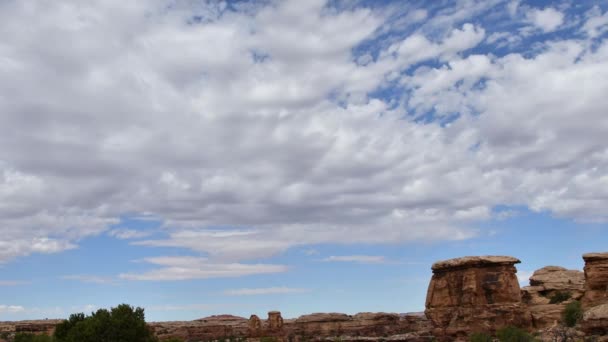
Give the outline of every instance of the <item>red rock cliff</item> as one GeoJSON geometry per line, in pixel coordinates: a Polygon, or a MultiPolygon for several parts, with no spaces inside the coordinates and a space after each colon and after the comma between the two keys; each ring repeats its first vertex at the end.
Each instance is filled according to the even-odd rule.
{"type": "Polygon", "coordinates": [[[459,339],[465,339],[471,332],[493,332],[497,329],[509,325],[516,325],[522,327],[530,326],[531,320],[530,316],[522,302],[520,289],[516,274],[515,264],[521,262],[517,259],[505,256],[480,256],[476,257],[466,257],[437,262],[432,266],[433,276],[428,289],[425,314],[432,322],[434,327],[433,334],[442,341],[451,341],[459,339]]]}

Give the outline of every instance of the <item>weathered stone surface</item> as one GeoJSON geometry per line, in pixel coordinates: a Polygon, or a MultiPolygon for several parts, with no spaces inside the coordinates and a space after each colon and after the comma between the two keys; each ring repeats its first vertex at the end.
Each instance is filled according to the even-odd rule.
{"type": "Polygon", "coordinates": [[[566,304],[564,303],[560,303],[558,304],[546,304],[529,306],[528,309],[530,312],[532,319],[532,324],[535,329],[543,329],[559,325],[562,319],[562,314],[565,308],[566,304]]]}
{"type": "Polygon", "coordinates": [[[562,267],[554,266],[548,266],[535,271],[530,278],[530,286],[522,288],[522,297],[523,303],[527,305],[532,316],[532,320],[533,326],[537,329],[542,329],[558,325],[561,320],[562,313],[567,303],[572,300],[578,300],[584,295],[584,273],[577,270],[569,270],[562,267]],[[555,296],[561,294],[566,294],[572,298],[561,303],[550,304],[551,299],[555,296]]]}
{"type": "Polygon", "coordinates": [[[604,304],[595,306],[588,310],[584,313],[582,322],[581,326],[583,331],[589,335],[608,335],[608,304],[604,304]]]}
{"type": "Polygon", "coordinates": [[[251,315],[248,324],[248,332],[249,336],[254,337],[260,337],[262,333],[262,322],[258,316],[256,315],[251,315]]]}
{"type": "Polygon", "coordinates": [[[155,333],[161,340],[171,338],[180,338],[189,341],[195,341],[235,337],[247,337],[249,332],[248,325],[249,320],[242,317],[227,315],[219,315],[203,318],[198,320],[182,322],[154,322],[149,324],[155,333]]]}
{"type": "Polygon", "coordinates": [[[423,320],[419,315],[415,318],[407,316],[402,317],[398,314],[386,313],[360,313],[353,316],[337,313],[316,313],[302,316],[287,325],[291,335],[312,336],[323,336],[327,337],[336,336],[365,336],[369,337],[394,335],[402,333],[410,332],[423,326],[420,322],[423,320]]]}
{"type": "Polygon", "coordinates": [[[19,332],[24,333],[41,334],[45,334],[52,335],[54,332],[57,325],[64,320],[50,319],[46,319],[44,320],[30,320],[24,321],[2,322],[0,320],[0,334],[8,336],[14,336],[15,333],[19,332]]]}
{"type": "Polygon", "coordinates": [[[461,268],[466,268],[490,266],[497,266],[501,265],[510,266],[521,262],[519,259],[508,256],[468,256],[445,260],[434,263],[432,266],[432,271],[451,270],[455,270],[461,268]]]}
{"type": "Polygon", "coordinates": [[[586,265],[584,269],[585,275],[585,293],[582,299],[583,308],[590,308],[602,304],[608,303],[608,253],[589,253],[582,255],[586,265]]]}
{"type": "Polygon", "coordinates": [[[432,321],[434,328],[434,335],[441,340],[449,340],[462,339],[474,332],[492,332],[501,327],[508,325],[526,327],[531,324],[531,317],[521,300],[521,292],[517,278],[515,264],[520,262],[517,258],[502,256],[479,256],[453,259],[439,262],[433,265],[433,276],[427,292],[426,309],[426,316],[432,321]]]}
{"type": "Polygon", "coordinates": [[[338,337],[343,341],[365,340],[374,341],[381,339],[397,341],[430,341],[432,326],[426,317],[420,313],[403,315],[388,313],[360,313],[352,316],[338,313],[319,313],[302,316],[296,319],[288,319],[283,321],[279,312],[270,312],[267,320],[262,320],[253,314],[249,320],[228,315],[214,316],[199,320],[187,322],[166,322],[150,323],[160,340],[175,337],[181,338],[187,341],[192,341],[227,338],[232,337],[250,338],[273,337],[279,341],[319,340],[338,337]]]}
{"type": "Polygon", "coordinates": [[[580,299],[584,292],[584,286],[585,280],[584,273],[578,270],[570,270],[557,266],[547,266],[535,271],[530,278],[530,285],[533,286],[542,288],[546,295],[551,295],[561,291],[571,294],[573,299],[580,299]]]}
{"type": "Polygon", "coordinates": [[[280,331],[283,327],[284,322],[280,312],[278,311],[272,311],[268,312],[268,329],[272,332],[276,332],[280,331]]]}

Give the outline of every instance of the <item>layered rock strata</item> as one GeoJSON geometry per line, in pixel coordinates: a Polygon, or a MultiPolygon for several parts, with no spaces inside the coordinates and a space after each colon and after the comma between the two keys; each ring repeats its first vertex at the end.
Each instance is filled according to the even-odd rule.
{"type": "Polygon", "coordinates": [[[267,320],[261,320],[257,315],[252,315],[249,320],[243,318],[225,315],[221,316],[214,316],[200,320],[185,322],[166,322],[150,323],[156,334],[161,340],[175,337],[190,341],[198,341],[220,339],[235,339],[271,337],[278,341],[312,341],[338,337],[343,341],[351,341],[364,339],[372,341],[381,339],[397,341],[428,341],[432,340],[431,331],[432,327],[429,321],[422,314],[410,314],[404,315],[384,313],[361,313],[354,315],[350,315],[335,313],[319,313],[302,316],[296,319],[283,320],[279,312],[270,312],[267,320]]]}
{"type": "Polygon", "coordinates": [[[432,266],[433,274],[427,293],[426,306],[426,315],[431,321],[434,327],[433,334],[439,339],[445,341],[464,340],[471,332],[484,332],[491,333],[504,326],[511,325],[522,327],[528,327],[531,323],[530,315],[522,303],[520,287],[516,275],[517,270],[514,265],[521,262],[516,258],[504,256],[480,256],[478,257],[466,257],[437,262],[432,266]]]}
{"type": "Polygon", "coordinates": [[[608,335],[608,304],[603,304],[591,308],[584,313],[581,325],[582,330],[589,335],[604,336],[608,335]]]}
{"type": "Polygon", "coordinates": [[[284,322],[280,312],[278,311],[270,311],[268,314],[268,330],[271,332],[280,332],[283,327],[284,322]]]}
{"type": "Polygon", "coordinates": [[[589,253],[582,256],[585,262],[584,272],[585,274],[585,288],[584,295],[582,299],[582,304],[584,308],[591,308],[598,305],[608,303],[608,253],[589,253]]]}
{"type": "Polygon", "coordinates": [[[565,306],[572,300],[580,300],[584,293],[584,273],[577,270],[569,270],[562,267],[554,266],[548,266],[535,271],[530,278],[530,286],[522,288],[522,298],[523,302],[528,308],[531,314],[534,328],[539,329],[543,329],[556,326],[560,323],[565,306]]]}

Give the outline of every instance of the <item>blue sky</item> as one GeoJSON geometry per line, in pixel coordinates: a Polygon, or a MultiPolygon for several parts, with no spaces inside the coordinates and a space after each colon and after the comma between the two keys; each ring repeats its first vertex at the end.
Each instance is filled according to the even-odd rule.
{"type": "Polygon", "coordinates": [[[3,1],[0,9],[0,320],[67,317],[71,313],[126,303],[145,307],[148,320],[186,320],[224,313],[246,316],[279,309],[286,318],[313,312],[422,311],[433,261],[467,255],[510,255],[520,258],[519,273],[523,285],[534,270],[550,264],[582,270],[582,253],[607,249],[608,155],[608,1],[301,1],[235,2],[154,0],[128,2],[110,0],[94,4],[72,1],[50,4],[39,1],[3,1]]]}

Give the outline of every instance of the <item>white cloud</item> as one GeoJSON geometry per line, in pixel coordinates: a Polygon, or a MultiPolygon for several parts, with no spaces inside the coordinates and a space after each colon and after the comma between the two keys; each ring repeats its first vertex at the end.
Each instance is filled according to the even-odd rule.
{"type": "Polygon", "coordinates": [[[121,228],[123,229],[114,229],[110,230],[107,234],[118,239],[137,239],[145,237],[151,235],[151,232],[137,230],[131,229],[121,228]]]}
{"type": "Polygon", "coordinates": [[[564,21],[564,14],[558,10],[552,7],[548,7],[544,9],[530,9],[526,14],[527,19],[533,24],[544,32],[550,32],[555,31],[558,27],[562,25],[564,21]]]}
{"type": "MultiPolygon", "coordinates": [[[[186,248],[209,259],[149,259],[160,268],[139,274],[125,273],[123,279],[187,279],[283,272],[286,266],[246,263],[297,247],[328,243],[393,243],[469,239],[477,235],[476,223],[493,218],[495,205],[519,205],[573,219],[606,222],[608,152],[603,142],[608,134],[605,116],[608,44],[599,40],[591,51],[589,42],[556,40],[531,53],[500,56],[465,53],[485,40],[487,30],[471,18],[505,2],[466,2],[434,12],[410,12],[424,23],[407,35],[381,35],[389,19],[385,12],[359,8],[328,12],[323,2],[287,1],[271,6],[257,5],[243,13],[209,4],[180,4],[168,10],[162,1],[98,2],[85,5],[75,0],[48,5],[5,2],[0,3],[0,95],[0,202],[0,263],[33,253],[55,253],[77,247],[79,240],[106,232],[126,214],[159,218],[167,237],[134,241],[136,245],[186,248]],[[354,53],[356,46],[373,38],[385,39],[364,59],[354,53]],[[368,97],[396,86],[397,100],[373,99],[368,97]],[[432,112],[438,121],[460,114],[448,124],[415,122],[432,112]],[[205,13],[203,23],[191,23],[194,15],[205,13]]],[[[566,16],[553,8],[531,11],[528,19],[547,32],[560,28],[566,16]]],[[[603,14],[595,13],[581,29],[594,37],[603,32],[603,14]]],[[[141,231],[113,230],[108,234],[121,238],[142,239],[141,231]]],[[[487,41],[510,41],[506,35],[490,35],[487,41]]]]}
{"type": "Polygon", "coordinates": [[[591,38],[595,38],[608,31],[608,10],[601,15],[601,10],[596,6],[591,12],[589,17],[581,29],[591,38]]]}
{"type": "Polygon", "coordinates": [[[529,278],[533,275],[534,271],[526,271],[518,270],[517,275],[518,280],[520,284],[520,286],[529,286],[529,278]]]}
{"type": "Polygon", "coordinates": [[[28,281],[9,280],[0,280],[0,286],[15,286],[29,284],[31,283],[28,281]]]}
{"type": "Polygon", "coordinates": [[[270,287],[266,288],[252,288],[232,289],[222,292],[226,295],[231,296],[241,296],[264,295],[291,294],[308,292],[311,290],[301,288],[279,287],[270,287]]]}
{"type": "Polygon", "coordinates": [[[177,311],[198,310],[209,310],[217,308],[217,305],[213,304],[190,304],[186,305],[155,305],[146,307],[146,311],[177,311]]]}
{"type": "Polygon", "coordinates": [[[206,258],[186,257],[156,257],[143,259],[142,261],[151,264],[163,266],[163,267],[140,273],[130,273],[120,274],[119,278],[127,280],[154,281],[166,281],[217,278],[221,278],[238,277],[259,274],[263,274],[278,273],[287,271],[287,267],[283,265],[262,264],[222,263],[210,263],[206,258]]]}
{"type": "Polygon", "coordinates": [[[116,281],[118,280],[113,277],[106,277],[91,275],[65,275],[67,276],[62,276],[61,279],[78,281],[86,283],[105,284],[112,284],[118,282],[116,281]]]}
{"type": "Polygon", "coordinates": [[[357,255],[345,255],[343,256],[330,256],[326,258],[322,259],[322,261],[329,262],[352,262],[366,264],[376,264],[385,263],[386,261],[385,256],[357,255]]]}
{"type": "Polygon", "coordinates": [[[24,310],[26,309],[22,306],[16,305],[0,305],[0,313],[8,313],[6,314],[14,313],[18,313],[26,311],[24,310]]]}

